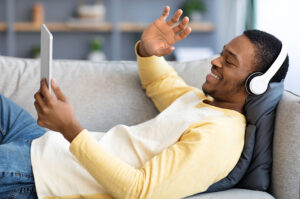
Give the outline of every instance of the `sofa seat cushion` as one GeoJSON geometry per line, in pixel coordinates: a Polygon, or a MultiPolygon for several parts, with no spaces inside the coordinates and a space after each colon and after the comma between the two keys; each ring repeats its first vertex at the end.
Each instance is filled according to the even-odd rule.
{"type": "Polygon", "coordinates": [[[274,197],[268,193],[267,192],[250,190],[242,189],[234,188],[236,189],[231,189],[229,190],[211,193],[206,193],[194,195],[195,196],[186,197],[186,199],[274,199],[274,197]]]}

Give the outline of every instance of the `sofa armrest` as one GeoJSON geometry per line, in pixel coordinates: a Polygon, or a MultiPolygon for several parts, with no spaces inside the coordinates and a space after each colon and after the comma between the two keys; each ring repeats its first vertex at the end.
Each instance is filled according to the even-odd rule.
{"type": "Polygon", "coordinates": [[[300,198],[299,194],[300,180],[300,97],[288,91],[284,91],[282,98],[278,106],[276,115],[275,130],[273,148],[273,160],[272,183],[272,192],[275,198],[279,199],[296,198],[300,198]]]}

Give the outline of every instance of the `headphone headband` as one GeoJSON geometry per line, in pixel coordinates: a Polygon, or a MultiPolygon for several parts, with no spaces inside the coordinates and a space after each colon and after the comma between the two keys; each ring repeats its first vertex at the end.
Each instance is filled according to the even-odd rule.
{"type": "Polygon", "coordinates": [[[267,90],[269,82],[276,73],[280,68],[285,60],[288,54],[287,49],[283,43],[282,44],[281,51],[276,59],[270,67],[264,74],[256,72],[249,75],[247,79],[246,80],[246,84],[245,84],[247,92],[250,94],[258,95],[262,94],[267,90]]]}
{"type": "Polygon", "coordinates": [[[270,67],[264,74],[265,75],[261,75],[264,76],[269,82],[273,76],[274,76],[281,66],[285,60],[287,56],[288,52],[287,53],[287,48],[283,44],[282,42],[282,47],[280,53],[276,59],[270,67]]]}

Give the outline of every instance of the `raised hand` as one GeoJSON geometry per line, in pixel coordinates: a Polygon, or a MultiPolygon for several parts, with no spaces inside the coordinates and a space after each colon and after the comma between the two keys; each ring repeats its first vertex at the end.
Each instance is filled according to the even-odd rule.
{"type": "Polygon", "coordinates": [[[173,17],[168,21],[166,23],[166,18],[169,16],[170,8],[166,6],[161,16],[156,20],[143,32],[140,43],[138,47],[138,52],[140,55],[145,57],[154,55],[157,56],[163,56],[171,53],[175,49],[172,45],[188,36],[191,32],[191,28],[188,26],[189,18],[185,16],[179,24],[176,23],[180,20],[179,19],[183,12],[181,9],[177,10],[173,17]]]}

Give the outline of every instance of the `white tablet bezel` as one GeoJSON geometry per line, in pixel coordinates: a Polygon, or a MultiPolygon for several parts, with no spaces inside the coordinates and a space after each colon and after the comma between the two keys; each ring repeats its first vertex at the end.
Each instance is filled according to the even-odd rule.
{"type": "Polygon", "coordinates": [[[51,84],[52,72],[52,61],[53,41],[53,37],[51,33],[45,24],[43,24],[41,28],[41,52],[40,65],[41,63],[40,72],[40,79],[45,78],[47,78],[46,79],[50,93],[52,94],[51,84]]]}

